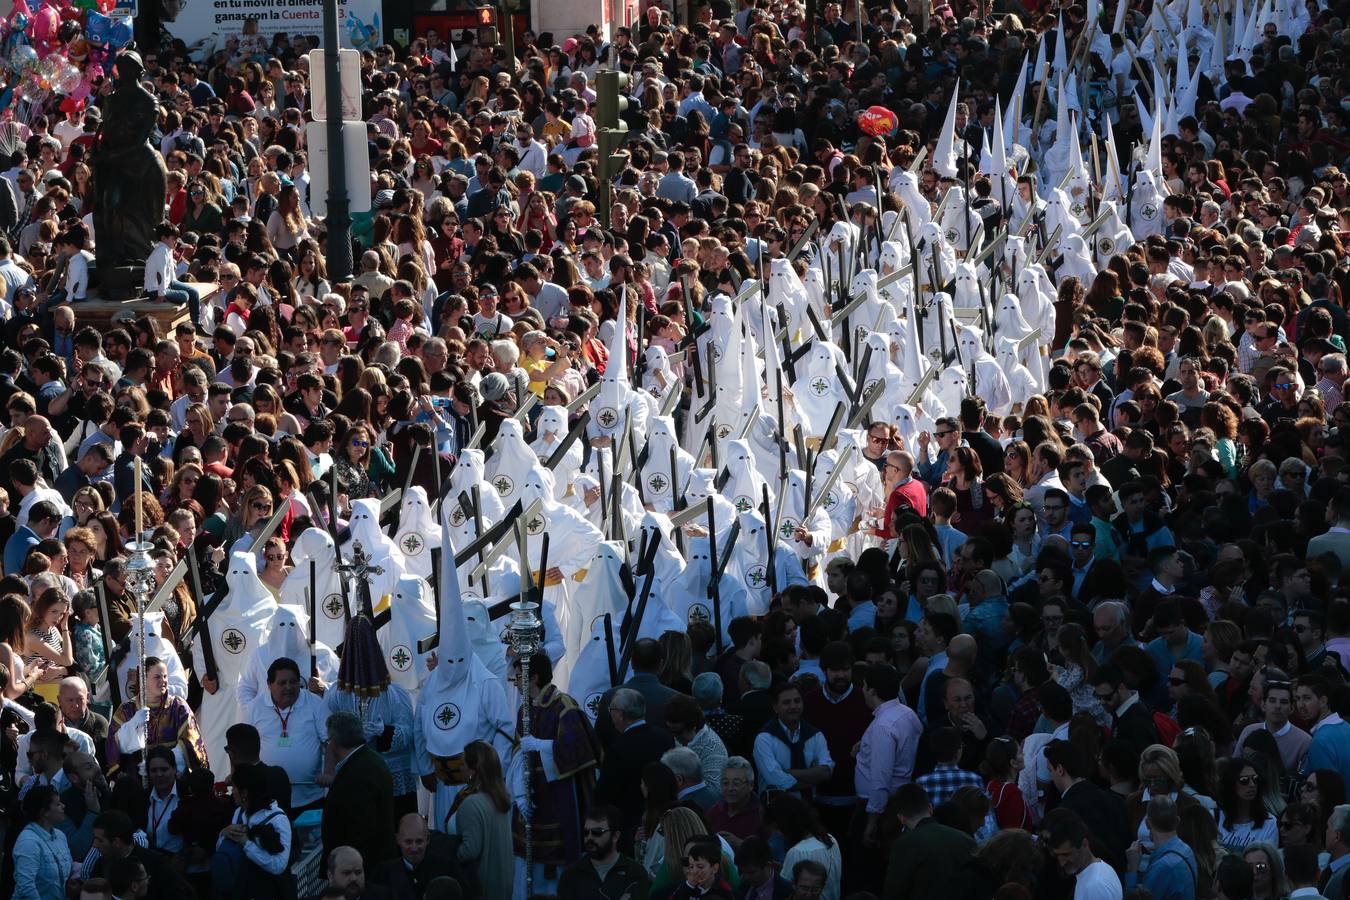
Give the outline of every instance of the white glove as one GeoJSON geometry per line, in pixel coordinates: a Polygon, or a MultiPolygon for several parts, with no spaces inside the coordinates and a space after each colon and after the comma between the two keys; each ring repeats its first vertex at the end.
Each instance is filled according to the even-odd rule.
{"type": "Polygon", "coordinates": [[[540,753],[552,753],[553,741],[541,739],[531,735],[526,735],[520,738],[520,748],[525,751],[540,753]]]}
{"type": "Polygon", "coordinates": [[[523,755],[519,753],[513,753],[508,769],[507,779],[510,786],[514,803],[521,810],[524,815],[529,816],[533,810],[533,805],[528,802],[526,796],[525,767],[523,763],[523,755]]]}
{"type": "Polygon", "coordinates": [[[148,727],[149,715],[149,709],[144,707],[139,710],[117,730],[117,743],[123,753],[133,754],[144,750],[147,744],[146,732],[148,727]]]}
{"type": "Polygon", "coordinates": [[[376,738],[382,735],[385,729],[385,725],[381,719],[372,719],[364,723],[363,728],[363,735],[368,741],[376,738]]]}

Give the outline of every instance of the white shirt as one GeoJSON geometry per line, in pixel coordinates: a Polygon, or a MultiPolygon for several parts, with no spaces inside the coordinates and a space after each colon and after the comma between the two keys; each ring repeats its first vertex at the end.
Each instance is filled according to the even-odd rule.
{"type": "Polygon", "coordinates": [[[1098,859],[1077,874],[1074,893],[1074,900],[1121,900],[1123,893],[1122,886],[1118,876],[1108,863],[1098,859]]]}
{"type": "MultiPolygon", "coordinates": [[[[794,790],[798,788],[797,780],[787,772],[791,765],[791,753],[787,745],[776,737],[762,732],[756,737],[753,748],[754,761],[758,774],[759,789],[761,793],[767,789],[794,790]]],[[[805,764],[807,768],[823,765],[833,768],[834,764],[829,755],[828,748],[823,732],[818,732],[805,742],[804,751],[805,764]]],[[[791,738],[797,738],[796,733],[789,733],[791,738]]]]}
{"type": "Polygon", "coordinates": [[[89,262],[92,258],[92,253],[82,250],[70,257],[67,267],[64,285],[67,291],[68,299],[73,300],[83,300],[86,296],[89,279],[89,262]]]}
{"type": "Polygon", "coordinates": [[[825,867],[827,874],[825,884],[820,896],[822,900],[839,900],[841,887],[842,857],[838,840],[832,839],[831,846],[827,848],[821,840],[813,836],[800,841],[788,850],[785,855],[782,870],[790,873],[797,862],[806,859],[814,860],[825,867]]]}
{"type": "Polygon", "coordinates": [[[309,805],[324,796],[325,790],[314,782],[323,764],[323,743],[327,741],[326,722],[327,710],[322,700],[308,690],[302,690],[296,702],[287,710],[277,710],[269,692],[260,693],[247,708],[248,722],[258,730],[261,741],[261,760],[270,765],[277,765],[286,770],[292,784],[291,801],[292,808],[309,805]],[[284,724],[286,737],[282,738],[284,724]]]}
{"type": "Polygon", "coordinates": [[[153,847],[158,850],[176,853],[182,851],[184,842],[181,836],[169,834],[169,821],[180,802],[176,783],[171,789],[169,796],[161,799],[155,791],[151,790],[147,812],[147,831],[153,847]]]}
{"type": "Polygon", "coordinates": [[[146,261],[144,271],[144,290],[148,293],[154,293],[161,294],[168,289],[175,276],[175,262],[172,251],[163,241],[157,241],[146,261]]]}

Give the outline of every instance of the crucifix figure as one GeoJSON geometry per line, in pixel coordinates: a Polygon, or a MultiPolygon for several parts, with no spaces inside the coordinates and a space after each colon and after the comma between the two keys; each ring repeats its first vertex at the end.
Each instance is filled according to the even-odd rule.
{"type": "Polygon", "coordinates": [[[359,541],[354,541],[351,553],[351,562],[339,562],[336,568],[341,577],[352,577],[356,579],[359,593],[361,614],[373,620],[374,615],[370,589],[370,577],[384,575],[384,567],[372,565],[369,558],[365,553],[359,541]]]}

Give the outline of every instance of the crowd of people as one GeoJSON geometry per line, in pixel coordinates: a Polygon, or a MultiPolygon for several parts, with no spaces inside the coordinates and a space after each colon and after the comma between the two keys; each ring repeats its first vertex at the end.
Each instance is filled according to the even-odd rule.
{"type": "Polygon", "coordinates": [[[521,36],[515,48],[434,32],[361,52],[373,209],[353,216],[354,278],[329,277],[330,241],[304,143],[311,80],[304,38],[236,41],[204,60],[170,40],[124,67],[156,96],[168,194],[145,259],[143,292],[182,312],[169,334],[152,315],[95,327],[81,305],[100,293],[91,170],[116,66],[88,100],[6,110],[10,154],[0,185],[16,214],[0,243],[0,694],[3,890],[18,900],[293,898],[315,880],[319,897],[806,900],[1337,899],[1350,895],[1350,604],[1350,403],[1347,398],[1350,193],[1344,4],[822,4],[814,22],[796,2],[715,0],[675,14],[654,2],[631,27],[521,36]],[[600,161],[598,72],[628,73],[617,159],[600,161]],[[538,603],[534,642],[519,630],[517,597],[538,603]],[[152,602],[135,592],[145,551],[153,568],[152,602]]]}

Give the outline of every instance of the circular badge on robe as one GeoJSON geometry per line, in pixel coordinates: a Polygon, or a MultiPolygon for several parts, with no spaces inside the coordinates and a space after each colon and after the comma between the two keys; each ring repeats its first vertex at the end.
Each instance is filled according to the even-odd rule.
{"type": "Polygon", "coordinates": [[[751,587],[757,589],[765,585],[768,581],[768,577],[766,567],[762,565],[758,565],[749,569],[746,575],[747,581],[751,587]]]}
{"type": "Polygon", "coordinates": [[[1154,204],[1148,203],[1143,205],[1140,211],[1141,216],[1146,220],[1151,221],[1156,218],[1158,212],[1157,208],[1154,204]]]}
{"type": "Polygon", "coordinates": [[[710,623],[712,620],[711,610],[708,606],[702,603],[694,603],[689,606],[687,617],[688,624],[710,623]]]}
{"type": "Polygon", "coordinates": [[[411,667],[413,662],[413,656],[410,649],[405,645],[395,645],[391,650],[389,656],[390,663],[397,671],[404,672],[408,671],[411,667]]]}
{"type": "Polygon", "coordinates": [[[709,353],[713,361],[719,361],[723,355],[723,351],[720,346],[715,343],[710,342],[708,345],[709,353]]]}
{"type": "Polygon", "coordinates": [[[243,632],[235,628],[228,628],[221,634],[221,644],[230,654],[237,655],[243,652],[247,647],[247,639],[243,632]]]}
{"type": "Polygon", "coordinates": [[[583,704],[589,716],[593,719],[597,718],[602,698],[602,692],[597,691],[587,695],[583,704]]]}
{"type": "Polygon", "coordinates": [[[515,487],[512,479],[508,476],[504,474],[499,474],[492,479],[492,485],[498,492],[503,497],[507,496],[513,492],[515,487]]]}
{"type": "Polygon", "coordinates": [[[455,703],[447,702],[440,705],[433,714],[433,720],[437,728],[444,731],[449,731],[456,727],[461,721],[461,713],[459,708],[455,703]]]}
{"type": "Polygon", "coordinates": [[[744,494],[735,498],[733,502],[736,509],[740,514],[754,510],[754,503],[752,499],[744,494]]]}
{"type": "Polygon", "coordinates": [[[1108,255],[1112,254],[1115,248],[1115,243],[1113,239],[1109,237],[1104,237],[1098,240],[1097,246],[1098,252],[1103,255],[1108,255]]]}
{"type": "Polygon", "coordinates": [[[823,502],[824,508],[828,511],[832,511],[839,501],[835,491],[832,490],[827,493],[825,500],[823,502]]]}
{"type": "Polygon", "coordinates": [[[462,508],[457,505],[453,508],[450,518],[451,526],[458,527],[463,525],[466,520],[466,516],[462,508]]]}
{"type": "Polygon", "coordinates": [[[399,544],[400,548],[406,556],[418,556],[423,552],[426,546],[426,541],[422,536],[413,532],[404,535],[399,544]]]}
{"type": "Polygon", "coordinates": [[[732,430],[731,426],[727,424],[717,425],[716,431],[717,439],[724,440],[731,434],[732,430]]]}
{"type": "Polygon", "coordinates": [[[1087,209],[1085,204],[1081,202],[1076,202],[1070,205],[1070,211],[1075,218],[1081,219],[1087,209]]]}
{"type": "Polygon", "coordinates": [[[339,594],[333,593],[324,598],[322,605],[323,612],[328,618],[336,620],[343,617],[343,600],[339,594]]]}
{"type": "Polygon", "coordinates": [[[537,535],[543,532],[547,524],[544,515],[540,513],[536,513],[526,524],[526,530],[529,535],[537,535]]]}
{"type": "Polygon", "coordinates": [[[798,520],[784,516],[780,524],[779,529],[780,536],[785,540],[791,540],[799,523],[798,520]]]}
{"type": "Polygon", "coordinates": [[[666,476],[658,472],[648,477],[647,481],[647,485],[650,491],[657,494],[664,493],[669,487],[669,483],[666,476]]]}
{"type": "Polygon", "coordinates": [[[946,230],[944,236],[949,243],[954,244],[958,243],[960,235],[958,230],[954,227],[946,230]]]}
{"type": "Polygon", "coordinates": [[[619,424],[620,418],[616,409],[612,407],[600,407],[596,413],[596,421],[602,427],[607,429],[613,428],[619,424]]]}
{"type": "Polygon", "coordinates": [[[876,387],[880,383],[881,379],[870,379],[864,383],[863,393],[859,396],[868,396],[876,387]]]}
{"type": "Polygon", "coordinates": [[[855,329],[855,342],[860,344],[865,342],[871,330],[865,325],[858,325],[855,329]]]}
{"type": "Polygon", "coordinates": [[[818,376],[810,381],[808,385],[808,389],[814,396],[823,398],[829,393],[830,385],[829,381],[823,377],[818,376]]]}
{"type": "Polygon", "coordinates": [[[940,347],[933,347],[928,350],[927,355],[934,364],[940,364],[942,361],[942,352],[940,347]]]}

